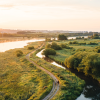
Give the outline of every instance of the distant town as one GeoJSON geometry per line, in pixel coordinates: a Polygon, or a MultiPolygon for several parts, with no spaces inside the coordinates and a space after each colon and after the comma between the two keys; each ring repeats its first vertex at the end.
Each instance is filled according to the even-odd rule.
{"type": "Polygon", "coordinates": [[[75,31],[61,30],[25,30],[15,29],[17,30],[11,29],[4,29],[0,28],[0,33],[12,33],[10,34],[14,33],[18,34],[17,33],[19,34],[20,33],[99,33],[100,35],[100,32],[96,32],[88,31],[75,31]]]}

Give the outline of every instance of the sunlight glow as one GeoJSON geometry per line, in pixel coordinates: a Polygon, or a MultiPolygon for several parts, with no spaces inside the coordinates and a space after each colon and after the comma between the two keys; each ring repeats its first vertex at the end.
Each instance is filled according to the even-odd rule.
{"type": "Polygon", "coordinates": [[[98,26],[100,26],[100,8],[98,5],[100,2],[97,0],[97,2],[96,2],[93,0],[84,0],[84,2],[80,2],[79,0],[71,0],[74,2],[71,2],[67,0],[58,0],[58,2],[52,1],[46,0],[48,1],[42,0],[27,0],[1,0],[0,3],[0,14],[1,12],[0,21],[0,27],[3,28],[13,28],[18,29],[16,28],[25,29],[54,29],[52,28],[53,26],[51,25],[54,25],[54,28],[57,29],[61,28],[59,29],[74,30],[81,30],[85,29],[86,30],[91,30],[100,31],[100,30],[98,26]],[[80,28],[78,24],[76,25],[76,21],[77,19],[77,23],[80,23],[82,24],[80,28]],[[56,28],[55,26],[58,22],[59,24],[56,28]],[[74,28],[73,26],[77,26],[77,28],[74,28]],[[86,21],[88,21],[88,22],[85,26],[86,21]],[[24,22],[26,24],[24,24],[20,22],[24,22]],[[72,24],[72,26],[70,25],[67,24],[72,24]],[[94,3],[95,5],[92,4],[94,3]],[[55,25],[53,24],[54,23],[55,23],[55,25]],[[92,25],[90,24],[93,23],[92,25]],[[67,27],[65,28],[66,25],[67,27]],[[30,27],[29,25],[30,23],[30,27]],[[42,23],[42,27],[41,25],[42,23]],[[95,25],[96,23],[96,27],[95,25]]]}

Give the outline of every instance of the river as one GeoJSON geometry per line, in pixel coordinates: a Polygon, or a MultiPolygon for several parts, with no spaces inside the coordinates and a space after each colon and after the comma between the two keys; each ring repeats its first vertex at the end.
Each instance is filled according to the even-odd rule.
{"type": "MultiPolygon", "coordinates": [[[[65,68],[63,69],[69,70],[73,73],[77,74],[75,75],[82,79],[86,82],[86,84],[83,89],[83,92],[81,94],[76,100],[100,100],[100,86],[99,82],[98,82],[90,77],[85,76],[84,73],[81,73],[76,70],[72,69],[67,69],[61,65],[57,64],[56,62],[52,61],[51,64],[56,65],[58,67],[65,68]]],[[[41,58],[45,57],[46,56],[42,55],[43,50],[40,51],[40,52],[35,55],[41,58]]]]}
{"type": "Polygon", "coordinates": [[[45,39],[40,39],[36,40],[38,39],[34,39],[32,40],[19,41],[11,42],[0,43],[0,52],[4,52],[8,50],[18,48],[22,48],[27,45],[28,45],[29,42],[36,42],[41,41],[45,41],[45,39]]]}

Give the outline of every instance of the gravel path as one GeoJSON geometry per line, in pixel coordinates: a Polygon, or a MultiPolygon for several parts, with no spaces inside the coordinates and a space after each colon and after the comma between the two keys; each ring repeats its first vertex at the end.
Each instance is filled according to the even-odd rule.
{"type": "Polygon", "coordinates": [[[58,79],[50,72],[37,64],[31,60],[30,59],[30,54],[34,53],[35,51],[41,48],[42,48],[43,45],[41,46],[35,50],[30,53],[26,55],[26,59],[32,63],[39,68],[44,71],[52,77],[53,81],[53,86],[51,91],[50,92],[43,100],[50,100],[52,97],[53,99],[53,97],[57,92],[59,90],[59,86],[58,79]]]}

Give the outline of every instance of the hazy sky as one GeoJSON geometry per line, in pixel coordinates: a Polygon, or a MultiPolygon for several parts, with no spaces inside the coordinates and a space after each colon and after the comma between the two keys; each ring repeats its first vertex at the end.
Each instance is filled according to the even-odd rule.
{"type": "Polygon", "coordinates": [[[89,31],[100,31],[100,0],[0,0],[0,28],[20,29],[37,29],[60,30],[70,30],[74,31],[78,30],[89,31]]]}

